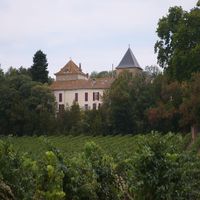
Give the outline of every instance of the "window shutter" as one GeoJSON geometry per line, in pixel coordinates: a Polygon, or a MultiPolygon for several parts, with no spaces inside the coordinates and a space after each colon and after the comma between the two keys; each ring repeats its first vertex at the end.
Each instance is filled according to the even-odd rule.
{"type": "Polygon", "coordinates": [[[86,91],[85,96],[85,101],[88,101],[88,93],[86,91]]]}
{"type": "Polygon", "coordinates": [[[62,93],[59,93],[59,102],[62,102],[62,93]]]}
{"type": "Polygon", "coordinates": [[[75,93],[75,100],[77,103],[78,99],[78,93],[75,93]]]}

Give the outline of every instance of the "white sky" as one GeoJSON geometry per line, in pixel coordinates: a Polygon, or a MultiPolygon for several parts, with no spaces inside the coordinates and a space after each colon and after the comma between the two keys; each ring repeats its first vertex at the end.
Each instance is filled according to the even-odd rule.
{"type": "Polygon", "coordinates": [[[152,65],[156,64],[156,56],[154,53],[154,45],[157,39],[156,29],[159,18],[167,14],[168,8],[175,5],[182,6],[184,10],[189,10],[196,5],[197,0],[101,0],[9,0],[0,0],[0,59],[1,67],[5,72],[10,66],[17,67],[31,67],[33,56],[37,50],[41,49],[46,54],[49,65],[48,67],[51,77],[55,73],[68,62],[70,57],[76,63],[82,63],[82,68],[84,72],[90,73],[93,71],[111,70],[112,63],[116,67],[120,61],[130,44],[133,52],[139,63],[143,68],[147,65],[152,65]]]}

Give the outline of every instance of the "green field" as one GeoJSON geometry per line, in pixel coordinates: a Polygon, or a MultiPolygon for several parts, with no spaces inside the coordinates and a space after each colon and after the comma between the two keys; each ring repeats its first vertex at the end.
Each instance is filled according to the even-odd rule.
{"type": "Polygon", "coordinates": [[[55,147],[65,154],[65,155],[69,157],[73,157],[75,154],[83,152],[85,144],[92,141],[99,145],[105,152],[114,156],[127,155],[134,151],[136,145],[134,145],[138,138],[131,135],[127,135],[123,136],[122,135],[110,136],[83,136],[85,135],[74,136],[68,135],[70,136],[59,136],[37,137],[31,137],[27,136],[21,137],[1,137],[2,140],[10,142],[14,147],[14,149],[20,152],[27,152],[31,154],[35,157],[35,156],[39,156],[43,153],[48,150],[49,146],[51,146],[55,147]]]}

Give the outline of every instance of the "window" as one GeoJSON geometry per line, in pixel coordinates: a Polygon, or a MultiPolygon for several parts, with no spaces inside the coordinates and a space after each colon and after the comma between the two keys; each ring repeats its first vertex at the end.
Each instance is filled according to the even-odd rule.
{"type": "Polygon", "coordinates": [[[78,102],[78,93],[75,93],[75,101],[78,102]]]}
{"type": "Polygon", "coordinates": [[[88,111],[89,106],[88,108],[88,104],[85,104],[84,106],[86,111],[87,109],[88,111]]]}
{"type": "Polygon", "coordinates": [[[88,93],[86,91],[85,96],[85,101],[88,101],[88,93]]]}
{"type": "Polygon", "coordinates": [[[99,102],[98,106],[98,110],[101,106],[101,105],[99,102]]]}
{"type": "Polygon", "coordinates": [[[62,113],[64,110],[64,104],[60,104],[59,107],[59,113],[62,113]]]}
{"type": "Polygon", "coordinates": [[[93,101],[98,100],[99,102],[99,95],[100,97],[99,92],[93,92],[93,101]]]}
{"type": "Polygon", "coordinates": [[[93,110],[96,110],[96,103],[93,103],[93,110]]]}
{"type": "Polygon", "coordinates": [[[59,93],[59,102],[62,102],[62,93],[59,93]]]}

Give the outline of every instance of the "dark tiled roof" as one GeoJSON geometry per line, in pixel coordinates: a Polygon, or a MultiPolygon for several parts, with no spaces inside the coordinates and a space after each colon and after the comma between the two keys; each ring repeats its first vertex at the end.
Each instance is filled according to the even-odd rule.
{"type": "Polygon", "coordinates": [[[71,60],[58,72],[54,74],[56,75],[60,75],[75,74],[80,74],[85,75],[79,67],[71,60]]]}
{"type": "Polygon", "coordinates": [[[113,78],[98,78],[98,79],[80,80],[75,80],[61,81],[57,81],[53,82],[51,86],[50,87],[53,91],[58,90],[68,90],[85,89],[105,89],[109,88],[114,80],[113,78]]]}
{"type": "Polygon", "coordinates": [[[127,51],[128,52],[126,52],[118,66],[115,68],[134,68],[134,67],[138,68],[142,69],[141,68],[134,55],[131,49],[129,47],[127,51]]]}

